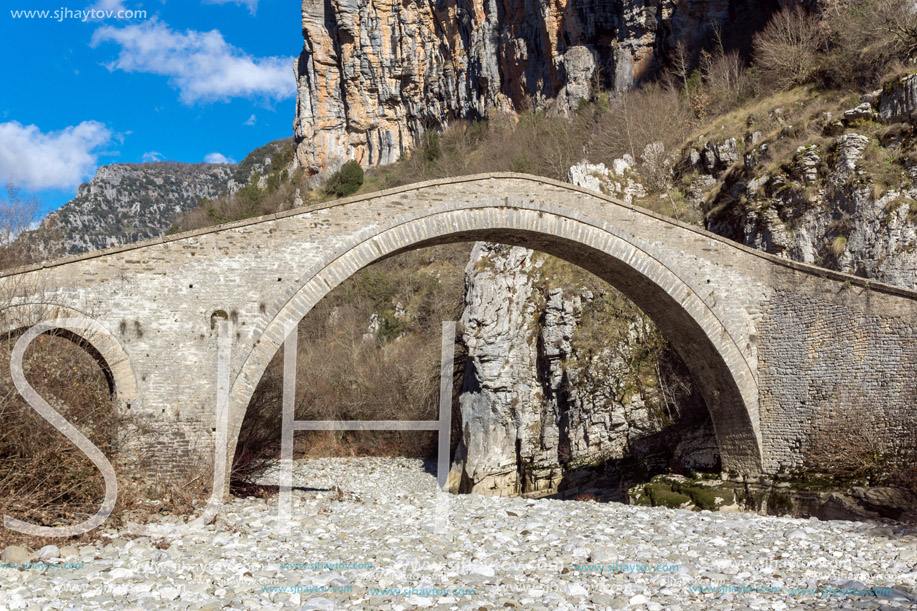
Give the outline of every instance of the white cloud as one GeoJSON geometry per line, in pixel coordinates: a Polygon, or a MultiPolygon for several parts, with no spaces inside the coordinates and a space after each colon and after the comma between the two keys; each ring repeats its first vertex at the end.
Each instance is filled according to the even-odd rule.
{"type": "Polygon", "coordinates": [[[88,8],[105,11],[114,11],[125,10],[124,0],[99,0],[88,8]]]}
{"type": "Polygon", "coordinates": [[[143,154],[142,159],[143,162],[148,163],[160,161],[165,158],[162,154],[156,151],[150,151],[143,154]]]}
{"type": "Polygon", "coordinates": [[[104,124],[94,121],[86,121],[59,131],[44,133],[35,125],[26,126],[14,121],[0,124],[0,181],[9,181],[36,190],[51,188],[74,188],[95,172],[99,147],[109,143],[114,136],[104,124]]]}
{"type": "Polygon", "coordinates": [[[242,6],[247,6],[251,15],[255,15],[257,8],[259,0],[204,0],[204,4],[224,4],[231,3],[236,4],[242,6]]]}
{"type": "Polygon", "coordinates": [[[127,17],[122,13],[129,10],[125,5],[123,0],[98,0],[83,10],[87,11],[95,10],[94,19],[83,18],[84,20],[97,23],[106,19],[115,18],[125,19],[127,17]]]}
{"type": "Polygon", "coordinates": [[[203,101],[227,100],[234,97],[260,97],[277,100],[293,97],[296,91],[292,67],[293,57],[253,57],[226,42],[219,31],[201,32],[196,31],[176,32],[154,18],[144,23],[120,28],[105,26],[97,29],[92,38],[92,46],[107,42],[113,42],[121,46],[119,57],[106,66],[111,70],[150,73],[169,77],[171,83],[180,90],[180,99],[187,104],[203,101]]]}
{"type": "Polygon", "coordinates": [[[256,117],[253,113],[249,118],[249,119],[244,122],[244,125],[250,126],[254,126],[256,123],[256,117]]]}
{"type": "Polygon", "coordinates": [[[237,162],[231,158],[227,157],[222,154],[218,152],[214,152],[205,156],[204,161],[205,163],[220,164],[232,164],[237,162]]]}

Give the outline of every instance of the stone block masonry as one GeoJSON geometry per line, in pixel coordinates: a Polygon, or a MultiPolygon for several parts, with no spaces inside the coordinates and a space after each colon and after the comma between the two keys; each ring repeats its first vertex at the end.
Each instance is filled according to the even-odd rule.
{"type": "Polygon", "coordinates": [[[93,253],[8,272],[0,280],[19,327],[40,304],[54,304],[52,310],[96,319],[117,341],[87,338],[107,363],[128,434],[119,462],[119,475],[152,481],[171,478],[214,459],[217,344],[215,318],[228,317],[232,325],[229,450],[231,455],[251,394],[287,334],[325,294],[358,270],[389,254],[457,240],[500,242],[540,250],[577,264],[612,284],[652,318],[690,369],[711,413],[724,469],[747,474],[776,473],[780,468],[799,466],[811,431],[813,410],[843,410],[855,396],[884,405],[889,414],[886,434],[894,435],[917,422],[915,333],[917,292],[785,260],[733,243],[721,237],[580,188],[537,177],[513,174],[486,174],[425,183],[93,253]]]}

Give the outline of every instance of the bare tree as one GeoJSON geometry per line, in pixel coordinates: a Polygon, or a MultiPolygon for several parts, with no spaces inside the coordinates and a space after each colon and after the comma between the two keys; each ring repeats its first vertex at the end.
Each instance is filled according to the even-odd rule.
{"type": "Polygon", "coordinates": [[[40,211],[40,204],[36,198],[24,192],[12,183],[8,183],[0,196],[0,269],[18,266],[31,262],[34,255],[31,251],[27,233],[37,228],[40,211]]]}
{"type": "Polygon", "coordinates": [[[830,49],[825,59],[827,77],[833,84],[841,86],[858,85],[866,87],[873,87],[882,81],[891,67],[897,62],[912,63],[917,57],[917,11],[910,0],[833,0],[824,12],[830,33],[830,49]]]}
{"type": "Polygon", "coordinates": [[[768,80],[781,87],[790,87],[804,83],[812,76],[819,64],[819,52],[825,41],[824,31],[817,18],[809,14],[799,6],[779,11],[771,20],[762,32],[754,37],[754,59],[768,80]]]}

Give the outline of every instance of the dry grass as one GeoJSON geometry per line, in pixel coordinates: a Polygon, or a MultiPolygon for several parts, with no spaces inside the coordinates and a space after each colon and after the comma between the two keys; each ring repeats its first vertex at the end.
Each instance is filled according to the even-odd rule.
{"type": "Polygon", "coordinates": [[[912,421],[904,432],[894,433],[888,416],[881,408],[859,396],[854,396],[844,401],[841,408],[833,412],[823,411],[816,414],[812,421],[814,433],[805,454],[807,467],[814,472],[841,479],[866,479],[870,485],[891,485],[917,491],[917,428],[912,421]]]}
{"type": "MultiPolygon", "coordinates": [[[[321,301],[300,323],[295,414],[300,420],[434,420],[438,415],[441,321],[458,319],[463,302],[463,269],[469,255],[470,243],[422,249],[384,260],[356,274],[321,301]],[[366,336],[372,315],[377,315],[381,329],[373,336],[366,336]],[[399,302],[410,315],[404,317],[399,302]]],[[[282,353],[277,354],[261,379],[244,420],[234,463],[233,489],[243,490],[261,474],[269,461],[278,457],[282,392],[282,353]]],[[[297,434],[294,441],[297,456],[371,456],[394,455],[425,457],[435,450],[436,435],[416,432],[321,432],[297,434]]]]}
{"type": "Polygon", "coordinates": [[[830,249],[835,258],[841,257],[846,250],[847,244],[847,238],[844,236],[837,236],[831,243],[830,249]]]}

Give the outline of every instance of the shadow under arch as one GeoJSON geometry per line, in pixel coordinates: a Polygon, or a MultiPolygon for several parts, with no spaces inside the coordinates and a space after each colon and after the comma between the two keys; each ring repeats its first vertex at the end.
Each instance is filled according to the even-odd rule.
{"type": "Polygon", "coordinates": [[[232,457],[248,403],[264,371],[289,334],[305,316],[330,291],[365,266],[402,252],[449,242],[486,241],[522,246],[550,254],[586,269],[615,287],[651,318],[679,354],[700,387],[712,419],[724,469],[753,475],[762,471],[762,449],[758,410],[758,390],[753,372],[729,331],[700,297],[663,262],[637,246],[627,235],[578,214],[576,218],[539,209],[478,206],[455,210],[430,209],[424,214],[397,219],[375,235],[342,246],[317,269],[305,275],[292,293],[281,296],[269,311],[275,313],[252,350],[243,357],[241,368],[231,384],[228,453],[232,457]]]}
{"type": "Polygon", "coordinates": [[[65,306],[26,303],[13,305],[3,308],[3,319],[0,323],[0,332],[6,338],[15,339],[36,325],[60,319],[84,319],[97,329],[91,329],[63,326],[44,332],[69,340],[88,353],[99,366],[106,378],[116,412],[121,415],[126,410],[139,407],[138,380],[129,356],[110,330],[106,329],[101,323],[82,312],[65,306]]]}

